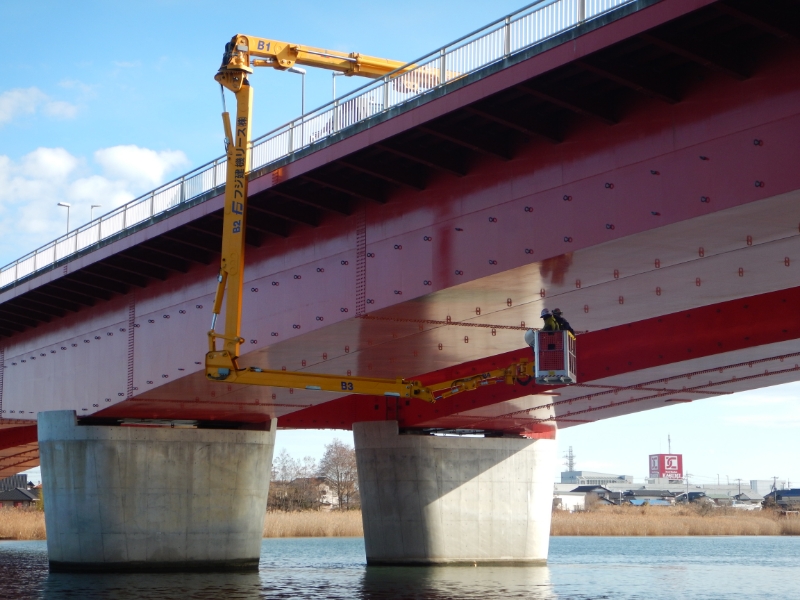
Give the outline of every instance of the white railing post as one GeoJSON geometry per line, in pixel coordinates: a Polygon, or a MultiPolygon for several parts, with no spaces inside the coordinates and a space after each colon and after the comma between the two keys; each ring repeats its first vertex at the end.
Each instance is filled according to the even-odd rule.
{"type": "Polygon", "coordinates": [[[388,76],[384,76],[383,97],[383,111],[388,110],[389,106],[389,82],[390,80],[388,76]]]}
{"type": "Polygon", "coordinates": [[[294,121],[289,124],[288,147],[287,155],[293,152],[294,125],[294,121]]]}
{"type": "Polygon", "coordinates": [[[216,188],[217,168],[217,159],[215,159],[213,164],[212,171],[212,183],[211,188],[212,190],[216,188]]]}
{"type": "Polygon", "coordinates": [[[305,135],[305,114],[301,116],[300,133],[300,141],[299,148],[303,148],[306,144],[305,135]]]}
{"type": "Polygon", "coordinates": [[[333,112],[332,127],[332,133],[336,133],[340,129],[339,122],[339,115],[340,111],[339,109],[340,103],[338,98],[334,102],[333,112]]]}
{"type": "Polygon", "coordinates": [[[511,54],[511,16],[505,18],[504,33],[504,56],[507,57],[511,54]]]}
{"type": "Polygon", "coordinates": [[[180,185],[180,203],[184,202],[186,198],[185,184],[186,180],[185,181],[185,176],[184,174],[181,178],[180,185]]]}
{"type": "Polygon", "coordinates": [[[440,64],[439,73],[439,80],[438,84],[441,85],[445,84],[447,79],[446,64],[446,51],[443,47],[440,51],[440,56],[439,60],[440,64]]]}
{"type": "Polygon", "coordinates": [[[578,0],[578,24],[585,22],[586,12],[586,0],[578,0]]]}

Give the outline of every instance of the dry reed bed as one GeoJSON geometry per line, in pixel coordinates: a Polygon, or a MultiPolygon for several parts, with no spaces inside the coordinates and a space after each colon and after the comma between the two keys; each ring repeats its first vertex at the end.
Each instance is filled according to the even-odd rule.
{"type": "Polygon", "coordinates": [[[574,513],[559,511],[554,512],[550,533],[555,536],[691,536],[800,535],[800,518],[783,516],[769,511],[747,511],[723,508],[698,510],[693,507],[601,507],[590,512],[574,513]]]}
{"type": "Polygon", "coordinates": [[[363,537],[363,529],[360,511],[353,510],[351,511],[338,511],[268,512],[265,521],[263,534],[265,538],[300,537],[363,537]]]}
{"type": "MultiPolygon", "coordinates": [[[[730,509],[712,509],[704,512],[685,507],[601,507],[591,512],[580,513],[554,512],[551,530],[553,536],[627,536],[800,535],[800,518],[783,516],[767,511],[749,512],[730,509]]],[[[263,537],[363,537],[361,511],[327,512],[309,511],[305,512],[269,512],[266,516],[263,537]]],[[[42,540],[46,538],[43,512],[37,510],[17,509],[0,509],[0,539],[27,540],[42,540]]]]}
{"type": "Polygon", "coordinates": [[[44,512],[34,509],[8,508],[0,508],[0,539],[25,540],[42,540],[46,539],[44,518],[44,512]]]}

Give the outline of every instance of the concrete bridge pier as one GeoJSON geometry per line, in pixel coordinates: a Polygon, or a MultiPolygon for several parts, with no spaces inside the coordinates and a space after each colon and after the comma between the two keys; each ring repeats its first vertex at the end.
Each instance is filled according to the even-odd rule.
{"type": "Polygon", "coordinates": [[[353,427],[361,497],[367,561],[369,565],[434,564],[544,564],[548,554],[553,485],[556,463],[556,443],[554,434],[548,439],[530,439],[518,437],[448,437],[427,435],[399,434],[397,421],[355,423],[353,427]]]}
{"type": "Polygon", "coordinates": [[[258,568],[277,420],[272,419],[268,430],[173,428],[166,426],[134,426],[80,425],[73,411],[39,412],[38,427],[50,568],[54,571],[137,571],[254,570],[258,568]]]}

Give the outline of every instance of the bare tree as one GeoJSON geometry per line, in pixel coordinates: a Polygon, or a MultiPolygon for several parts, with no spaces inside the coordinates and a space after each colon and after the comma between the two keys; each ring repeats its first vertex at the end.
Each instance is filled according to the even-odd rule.
{"type": "Polygon", "coordinates": [[[334,440],[325,446],[325,452],[319,466],[319,475],[325,478],[338,498],[339,508],[346,511],[356,499],[358,491],[357,470],[355,452],[352,446],[347,445],[338,439],[334,440]]]}
{"type": "Polygon", "coordinates": [[[268,502],[268,509],[288,511],[318,509],[321,502],[320,481],[317,477],[317,468],[316,461],[311,457],[305,457],[299,461],[290,456],[284,448],[273,460],[271,472],[271,481],[268,502]]]}

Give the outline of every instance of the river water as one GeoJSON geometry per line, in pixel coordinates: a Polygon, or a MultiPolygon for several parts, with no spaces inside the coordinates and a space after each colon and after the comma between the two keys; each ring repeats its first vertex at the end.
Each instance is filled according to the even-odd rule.
{"type": "Polygon", "coordinates": [[[362,538],[264,539],[259,573],[246,574],[126,574],[92,575],[49,574],[47,566],[46,542],[0,542],[0,600],[44,598],[49,600],[72,599],[170,599],[347,598],[383,599],[396,598],[443,599],[458,598],[605,599],[735,599],[777,596],[783,599],[800,598],[800,537],[719,537],[641,538],[553,537],[547,567],[366,567],[362,538]]]}

